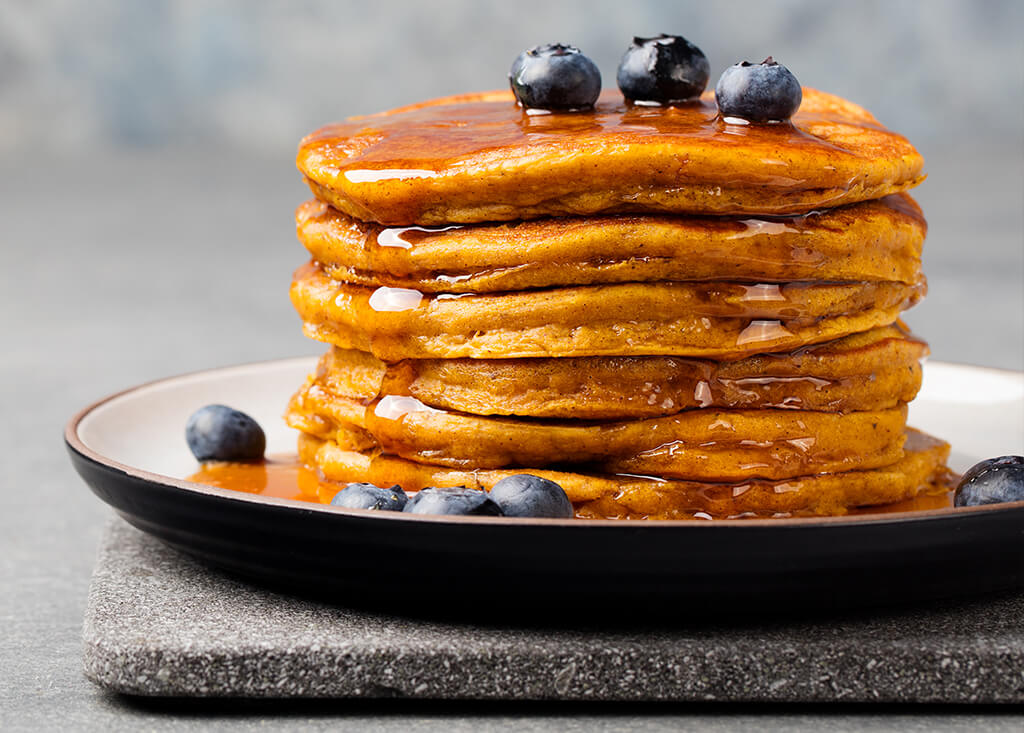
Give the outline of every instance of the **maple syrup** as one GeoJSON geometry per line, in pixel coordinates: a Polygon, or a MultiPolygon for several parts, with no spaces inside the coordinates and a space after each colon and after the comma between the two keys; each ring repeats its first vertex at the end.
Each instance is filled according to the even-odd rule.
{"type": "Polygon", "coordinates": [[[418,288],[430,292],[492,292],[607,282],[720,279],[725,272],[735,282],[831,281],[895,280],[912,284],[920,269],[920,246],[927,228],[919,209],[908,195],[895,195],[841,209],[795,216],[735,219],[710,216],[607,216],[548,219],[471,226],[389,227],[348,217],[315,200],[302,204],[296,213],[299,239],[332,277],[360,284],[418,288]]]}
{"type": "MultiPolygon", "coordinates": [[[[498,455],[498,447],[451,462],[451,444],[435,441],[440,412],[409,393],[416,375],[414,358],[472,356],[477,358],[676,353],[621,315],[654,322],[666,312],[673,328],[703,332],[694,343],[719,329],[736,343],[681,352],[720,358],[787,349],[825,337],[818,322],[835,314],[843,318],[883,307],[894,312],[913,304],[923,293],[924,281],[908,282],[902,292],[885,294],[894,282],[847,282],[853,278],[814,275],[827,258],[798,241],[819,208],[876,198],[919,183],[921,158],[903,138],[887,131],[862,110],[837,98],[807,89],[802,110],[789,122],[770,125],[735,124],[719,115],[710,93],[693,102],[667,108],[630,104],[608,91],[591,112],[567,114],[531,113],[518,110],[506,93],[448,98],[326,127],[302,140],[298,163],[316,197],[357,218],[380,223],[364,229],[359,275],[372,274],[353,284],[306,282],[325,272],[345,282],[345,276],[315,263],[295,275],[303,290],[295,300],[311,335],[326,341],[332,323],[340,324],[336,345],[372,352],[386,363],[377,393],[336,409],[359,415],[376,444],[365,456],[371,466],[389,455],[407,456],[419,422],[420,458],[473,471],[522,463],[498,455]],[[504,271],[484,261],[450,272],[416,269],[415,249],[438,234],[469,223],[526,219],[547,215],[627,214],[631,211],[736,215],[736,220],[708,219],[706,228],[719,230],[719,260],[728,261],[730,246],[778,239],[764,261],[798,263],[809,276],[751,277],[728,282],[658,282],[656,296],[636,283],[611,286],[551,282],[565,289],[493,288],[498,295],[472,292],[472,280],[504,271]],[[553,325],[575,335],[596,323],[605,342],[567,350],[481,346],[478,351],[406,345],[404,338],[429,340],[436,330],[455,341],[475,339],[481,334],[526,331],[525,340],[544,340],[528,329],[553,325]],[[434,292],[435,284],[466,285],[457,292],[434,292]],[[414,272],[431,288],[399,280],[414,272]],[[466,332],[457,331],[458,319],[471,323],[466,332]]],[[[204,467],[193,480],[217,480],[224,487],[251,479],[256,491],[288,491],[290,476],[304,500],[327,501],[341,485],[309,478],[295,460],[245,467],[204,467]]],[[[773,462],[801,463],[824,448],[827,437],[814,438],[796,418],[797,427],[777,436],[763,425],[738,444],[753,474],[773,462]]],[[[735,378],[729,388],[766,393],[786,408],[803,408],[794,385],[818,391],[841,381],[789,374],[735,378]]],[[[608,459],[609,435],[581,449],[582,435],[562,435],[553,452],[588,462],[608,459]]],[[[726,413],[719,422],[706,426],[707,439],[693,461],[708,461],[735,429],[726,413]]],[[[727,380],[698,368],[691,399],[707,408],[727,380]]],[[[659,440],[672,432],[651,427],[655,447],[640,455],[649,460],[672,457],[696,441],[659,440]]],[[[743,487],[711,482],[700,485],[727,507],[743,487]]],[[[842,456],[881,455],[877,445],[859,446],[851,439],[834,448],[842,456]]],[[[616,260],[612,251],[585,263],[559,263],[566,275],[616,260]]],[[[792,497],[801,479],[774,482],[769,490],[792,497]]],[[[520,435],[558,442],[523,422],[520,435]]],[[[528,272],[535,264],[528,257],[504,268],[528,272]]],[[[646,397],[674,409],[654,384],[646,397]]],[[[517,455],[530,447],[524,436],[504,452],[517,455]]],[[[409,490],[421,488],[397,470],[390,474],[409,490]]],[[[308,416],[332,423],[331,408],[308,416]]],[[[470,451],[486,443],[478,425],[470,451]]],[[[646,468],[625,461],[608,472],[646,468]]],[[[307,393],[311,404],[322,396],[316,383],[307,393]]],[[[652,421],[672,425],[687,418],[672,416],[652,421]]],[[[343,433],[342,424],[330,424],[324,434],[343,433]]],[[[875,438],[899,450],[889,435],[875,438]]],[[[883,322],[860,323],[861,331],[883,322]]]]}
{"type": "Polygon", "coordinates": [[[867,111],[832,95],[806,88],[800,109],[789,122],[766,125],[731,125],[720,116],[711,91],[691,103],[654,108],[626,103],[617,92],[605,91],[591,111],[527,115],[507,92],[450,97],[326,126],[302,140],[296,162],[316,197],[358,218],[399,226],[530,219],[539,216],[642,212],[785,215],[877,198],[911,188],[922,180],[923,159],[904,137],[884,129],[867,111]]]}
{"type": "Polygon", "coordinates": [[[294,455],[275,455],[262,461],[247,463],[225,462],[209,462],[201,464],[197,472],[189,476],[187,480],[202,484],[256,495],[303,501],[317,501],[319,481],[315,472],[302,465],[294,455]]]}
{"type": "MultiPolygon", "coordinates": [[[[320,480],[316,472],[301,464],[296,455],[275,455],[262,462],[250,463],[228,463],[214,462],[203,464],[187,480],[202,484],[249,494],[316,503],[329,503],[342,485],[320,480]]],[[[953,508],[953,489],[957,477],[949,472],[938,478],[936,487],[912,499],[887,505],[851,508],[847,515],[859,516],[884,515],[953,508]]],[[[664,482],[660,477],[632,475],[633,478],[647,479],[654,483],[664,482]]],[[[694,514],[695,519],[714,519],[704,511],[694,514]]],[[[765,518],[751,514],[729,517],[734,519],[749,518],[765,518]]],[[[741,485],[730,490],[735,494],[744,490],[741,485]]],[[[590,513],[579,515],[583,518],[595,518],[590,513]]],[[[781,484],[781,490],[785,490],[785,484],[781,484]]]]}
{"type": "MultiPolygon", "coordinates": [[[[770,161],[799,153],[823,160],[852,155],[852,151],[809,131],[820,125],[840,124],[897,138],[872,120],[841,115],[835,110],[814,111],[810,98],[791,122],[768,125],[732,125],[721,119],[711,95],[687,104],[653,108],[628,103],[613,93],[607,93],[592,110],[583,113],[527,115],[510,100],[426,104],[386,114],[359,118],[322,128],[303,139],[302,148],[337,152],[341,162],[336,168],[348,183],[365,184],[435,178],[459,161],[521,146],[564,145],[568,140],[597,137],[609,148],[618,142],[636,145],[670,138],[704,150],[720,149],[765,152],[770,161]]],[[[821,181],[795,175],[790,167],[778,166],[789,174],[773,172],[767,164],[755,183],[796,191],[822,185],[821,181]]]]}

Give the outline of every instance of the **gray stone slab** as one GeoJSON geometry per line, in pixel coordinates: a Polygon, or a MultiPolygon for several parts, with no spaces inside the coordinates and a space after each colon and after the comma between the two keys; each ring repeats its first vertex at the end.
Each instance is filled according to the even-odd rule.
{"type": "Polygon", "coordinates": [[[1024,596],[980,600],[915,612],[894,612],[811,623],[719,627],[697,626],[636,630],[584,631],[453,625],[404,617],[379,616],[281,595],[241,582],[202,565],[116,519],[107,528],[92,583],[84,628],[84,660],[87,677],[109,690],[145,696],[475,699],[738,701],[763,702],[1024,702],[1024,596]]]}

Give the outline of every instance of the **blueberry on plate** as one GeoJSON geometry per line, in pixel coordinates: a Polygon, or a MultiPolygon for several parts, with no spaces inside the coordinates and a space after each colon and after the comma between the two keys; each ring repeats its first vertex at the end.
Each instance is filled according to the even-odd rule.
{"type": "Polygon", "coordinates": [[[509,74],[510,85],[517,100],[527,109],[564,110],[576,110],[592,108],[598,97],[601,89],[601,75],[596,65],[575,47],[561,44],[547,44],[524,51],[515,59],[509,74]]]}
{"type": "Polygon", "coordinates": [[[186,425],[186,440],[190,449],[198,461],[253,461],[262,459],[265,451],[266,441],[264,432],[257,422],[247,414],[223,405],[213,404],[202,407],[190,416],[186,425]]]}
{"type": "Polygon", "coordinates": [[[666,104],[688,100],[699,96],[707,85],[710,69],[708,59],[700,49],[681,36],[662,34],[653,38],[635,38],[620,62],[617,73],[617,83],[625,98],[634,101],[666,104]]]}
{"type": "Polygon", "coordinates": [[[402,511],[407,503],[408,499],[401,487],[397,485],[387,488],[383,488],[367,483],[350,483],[338,492],[331,500],[330,505],[351,508],[396,511],[402,511]]]}
{"type": "Polygon", "coordinates": [[[501,509],[505,516],[547,518],[574,518],[573,507],[562,487],[556,482],[533,475],[523,473],[510,476],[498,481],[490,491],[490,497],[501,509]]]}
{"type": "Polygon", "coordinates": [[[745,61],[727,68],[722,74],[715,88],[716,101],[722,116],[741,118],[756,122],[766,122],[787,120],[796,112],[802,102],[802,92],[798,79],[786,68],[769,57],[759,64],[751,64],[745,61]]]}
{"type": "Polygon", "coordinates": [[[989,459],[976,464],[965,473],[956,489],[954,496],[954,505],[959,507],[1011,502],[1024,500],[1024,456],[1012,455],[989,459]]]}
{"type": "Polygon", "coordinates": [[[502,512],[498,505],[490,499],[486,491],[462,487],[448,488],[427,487],[416,493],[407,503],[403,511],[416,514],[495,516],[501,516],[502,512]]]}

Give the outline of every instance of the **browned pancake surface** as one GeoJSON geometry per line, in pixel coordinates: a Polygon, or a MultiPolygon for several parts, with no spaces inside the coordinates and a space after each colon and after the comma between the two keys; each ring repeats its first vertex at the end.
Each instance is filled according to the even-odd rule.
{"type": "Polygon", "coordinates": [[[692,104],[670,107],[649,107],[626,104],[618,92],[605,91],[593,111],[527,115],[507,91],[449,97],[327,126],[303,139],[296,160],[316,197],[359,219],[397,225],[465,223],[614,213],[791,214],[878,198],[910,188],[922,180],[923,158],[905,138],[882,127],[866,110],[839,97],[805,88],[802,105],[790,123],[751,125],[726,124],[719,116],[711,91],[692,104]]]}
{"type": "Polygon", "coordinates": [[[286,418],[294,428],[359,450],[376,449],[420,462],[469,469],[580,464],[591,464],[607,472],[639,473],[702,480],[740,480],[746,478],[780,478],[881,466],[897,461],[901,455],[906,415],[905,404],[883,410],[843,413],[782,410],[690,410],[664,417],[619,421],[544,420],[473,415],[431,408],[412,397],[390,396],[371,402],[334,394],[312,380],[291,399],[286,418]]]}
{"type": "MultiPolygon", "coordinates": [[[[582,518],[689,519],[699,512],[718,518],[747,515],[842,514],[855,507],[881,505],[907,500],[923,493],[945,491],[948,487],[942,484],[949,444],[909,428],[903,457],[886,467],[835,474],[821,474],[777,481],[753,480],[738,482],[696,482],[637,476],[583,473],[535,468],[525,471],[557,482],[564,488],[582,518]]],[[[328,483],[321,487],[321,500],[326,502],[347,482],[367,482],[382,486],[400,485],[409,492],[428,486],[463,486],[488,489],[501,479],[525,469],[465,470],[422,464],[392,456],[341,448],[334,442],[303,434],[299,440],[300,460],[320,473],[328,483]]]]}
{"type": "Polygon", "coordinates": [[[390,227],[359,221],[313,199],[296,211],[297,233],[301,242],[332,278],[360,285],[413,288],[426,292],[471,293],[616,282],[724,280],[754,282],[813,281],[896,281],[913,284],[920,276],[920,255],[927,226],[915,202],[906,194],[796,217],[772,219],[634,215],[544,219],[514,223],[440,227],[390,227]]]}
{"type": "Polygon", "coordinates": [[[291,290],[292,301],[302,318],[307,336],[344,348],[368,351],[387,362],[410,358],[500,358],[623,355],[671,355],[732,359],[758,353],[788,351],[810,344],[820,343],[895,322],[900,312],[917,302],[924,292],[924,280],[914,285],[895,282],[748,284],[736,283],[624,283],[502,293],[428,296],[415,290],[390,288],[373,289],[331,281],[318,267],[307,265],[296,271],[291,290]]]}
{"type": "Polygon", "coordinates": [[[729,363],[678,357],[584,357],[495,360],[463,359],[414,359],[388,364],[365,352],[332,348],[321,359],[312,380],[326,391],[368,402],[387,396],[412,396],[431,407],[482,415],[512,415],[547,418],[612,419],[661,416],[695,408],[769,408],[843,412],[888,408],[913,399],[921,384],[921,361],[928,347],[898,324],[787,353],[757,355],[729,363]]]}

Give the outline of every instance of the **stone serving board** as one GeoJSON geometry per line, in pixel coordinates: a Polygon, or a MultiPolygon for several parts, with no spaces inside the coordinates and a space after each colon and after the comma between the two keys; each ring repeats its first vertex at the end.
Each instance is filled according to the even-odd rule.
{"type": "Polygon", "coordinates": [[[714,626],[681,623],[673,628],[578,630],[456,624],[368,613],[283,595],[244,583],[198,563],[116,518],[106,528],[90,592],[84,627],[84,673],[97,684],[113,691],[141,696],[477,699],[805,702],[1024,702],[1024,595],[934,605],[926,610],[876,612],[872,615],[787,624],[714,626]]]}

